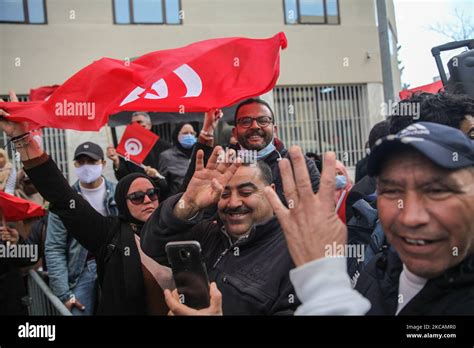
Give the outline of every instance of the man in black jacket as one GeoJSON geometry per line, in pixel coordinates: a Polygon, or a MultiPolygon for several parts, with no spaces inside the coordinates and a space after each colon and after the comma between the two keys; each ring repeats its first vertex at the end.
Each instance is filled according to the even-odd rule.
{"type": "MultiPolygon", "coordinates": [[[[265,101],[256,98],[252,98],[244,101],[238,105],[235,113],[234,120],[235,125],[232,131],[232,135],[239,141],[234,150],[241,150],[255,152],[251,156],[263,161],[271,168],[276,191],[282,201],[286,202],[284,197],[281,176],[279,168],[277,164],[280,159],[288,157],[288,151],[284,146],[276,137],[277,128],[275,124],[275,119],[273,111],[265,101]]],[[[184,180],[182,191],[184,191],[194,172],[196,153],[200,149],[204,151],[206,163],[212,151],[213,139],[213,134],[221,114],[220,110],[213,109],[206,114],[203,127],[199,136],[198,142],[196,143],[187,174],[184,180]]],[[[313,192],[317,192],[319,186],[320,174],[314,162],[309,158],[305,157],[306,163],[310,176],[313,192]]]]}
{"type": "Polygon", "coordinates": [[[223,315],[258,315],[291,314],[298,304],[289,279],[289,272],[294,266],[288,251],[283,233],[264,194],[264,188],[270,185],[273,187],[271,169],[263,162],[257,162],[253,165],[234,163],[218,163],[219,153],[222,149],[218,146],[214,149],[205,169],[203,162],[203,150],[197,152],[196,170],[185,192],[171,197],[164,202],[143,227],[141,243],[143,251],[162,264],[168,263],[165,251],[166,242],[184,240],[197,240],[201,245],[204,258],[209,274],[209,280],[215,282],[222,293],[223,315]],[[217,205],[219,217],[218,221],[202,220],[203,209],[217,205]]]}
{"type": "Polygon", "coordinates": [[[368,314],[381,315],[474,315],[474,143],[458,129],[428,122],[419,122],[409,126],[396,135],[391,135],[378,141],[369,158],[368,175],[377,176],[378,210],[381,223],[390,247],[374,257],[357,279],[356,289],[371,301],[372,307],[368,314]]]}

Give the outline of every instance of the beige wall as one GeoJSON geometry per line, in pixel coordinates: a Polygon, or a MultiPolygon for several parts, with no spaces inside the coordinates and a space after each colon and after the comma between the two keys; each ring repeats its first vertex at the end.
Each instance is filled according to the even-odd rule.
{"type": "Polygon", "coordinates": [[[361,83],[368,82],[381,82],[378,36],[374,14],[374,2],[370,0],[340,0],[341,25],[285,25],[282,0],[181,0],[184,13],[184,24],[180,26],[142,25],[113,25],[112,0],[47,0],[48,25],[14,25],[0,24],[1,56],[1,68],[0,91],[4,93],[11,86],[20,93],[27,93],[29,88],[49,84],[61,83],[82,67],[103,56],[118,58],[134,57],[155,50],[177,47],[193,42],[213,37],[237,36],[268,37],[280,31],[286,32],[289,42],[288,49],[282,53],[282,70],[279,84],[361,83]],[[15,58],[21,58],[21,66],[15,67],[15,58]],[[73,10],[76,19],[70,19],[73,10]],[[372,57],[367,60],[367,51],[372,57]]]}

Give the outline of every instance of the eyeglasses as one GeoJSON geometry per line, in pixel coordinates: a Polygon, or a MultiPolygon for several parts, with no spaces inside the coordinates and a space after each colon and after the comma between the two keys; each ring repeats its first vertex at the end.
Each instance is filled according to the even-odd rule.
{"type": "Polygon", "coordinates": [[[237,120],[237,124],[242,127],[245,128],[250,128],[253,123],[254,120],[256,120],[258,125],[263,128],[267,127],[268,126],[272,123],[272,118],[268,116],[262,116],[260,117],[255,118],[249,117],[244,117],[237,120]]]}
{"type": "Polygon", "coordinates": [[[151,188],[145,192],[141,191],[134,192],[126,196],[127,200],[128,199],[135,205],[143,204],[146,195],[151,201],[155,201],[158,200],[158,196],[159,190],[156,188],[151,188]]]}

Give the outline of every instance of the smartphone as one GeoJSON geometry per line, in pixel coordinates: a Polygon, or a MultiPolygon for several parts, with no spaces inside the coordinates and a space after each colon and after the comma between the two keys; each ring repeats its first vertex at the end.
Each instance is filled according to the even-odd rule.
{"type": "Polygon", "coordinates": [[[180,302],[191,308],[198,309],[206,308],[210,305],[209,282],[205,264],[202,259],[200,242],[195,241],[181,241],[177,242],[171,242],[167,243],[165,248],[169,262],[171,266],[174,280],[179,294],[180,302]]]}

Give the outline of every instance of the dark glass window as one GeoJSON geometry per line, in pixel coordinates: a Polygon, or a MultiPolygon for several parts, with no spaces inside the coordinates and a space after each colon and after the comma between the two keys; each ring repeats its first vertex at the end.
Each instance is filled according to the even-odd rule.
{"type": "Polygon", "coordinates": [[[46,13],[45,0],[0,0],[0,23],[36,24],[46,24],[46,13]]]}
{"type": "Polygon", "coordinates": [[[284,0],[285,22],[287,24],[340,24],[338,0],[284,0]]]}
{"type": "Polygon", "coordinates": [[[180,0],[113,0],[114,12],[114,22],[117,24],[182,24],[180,0]]]}

